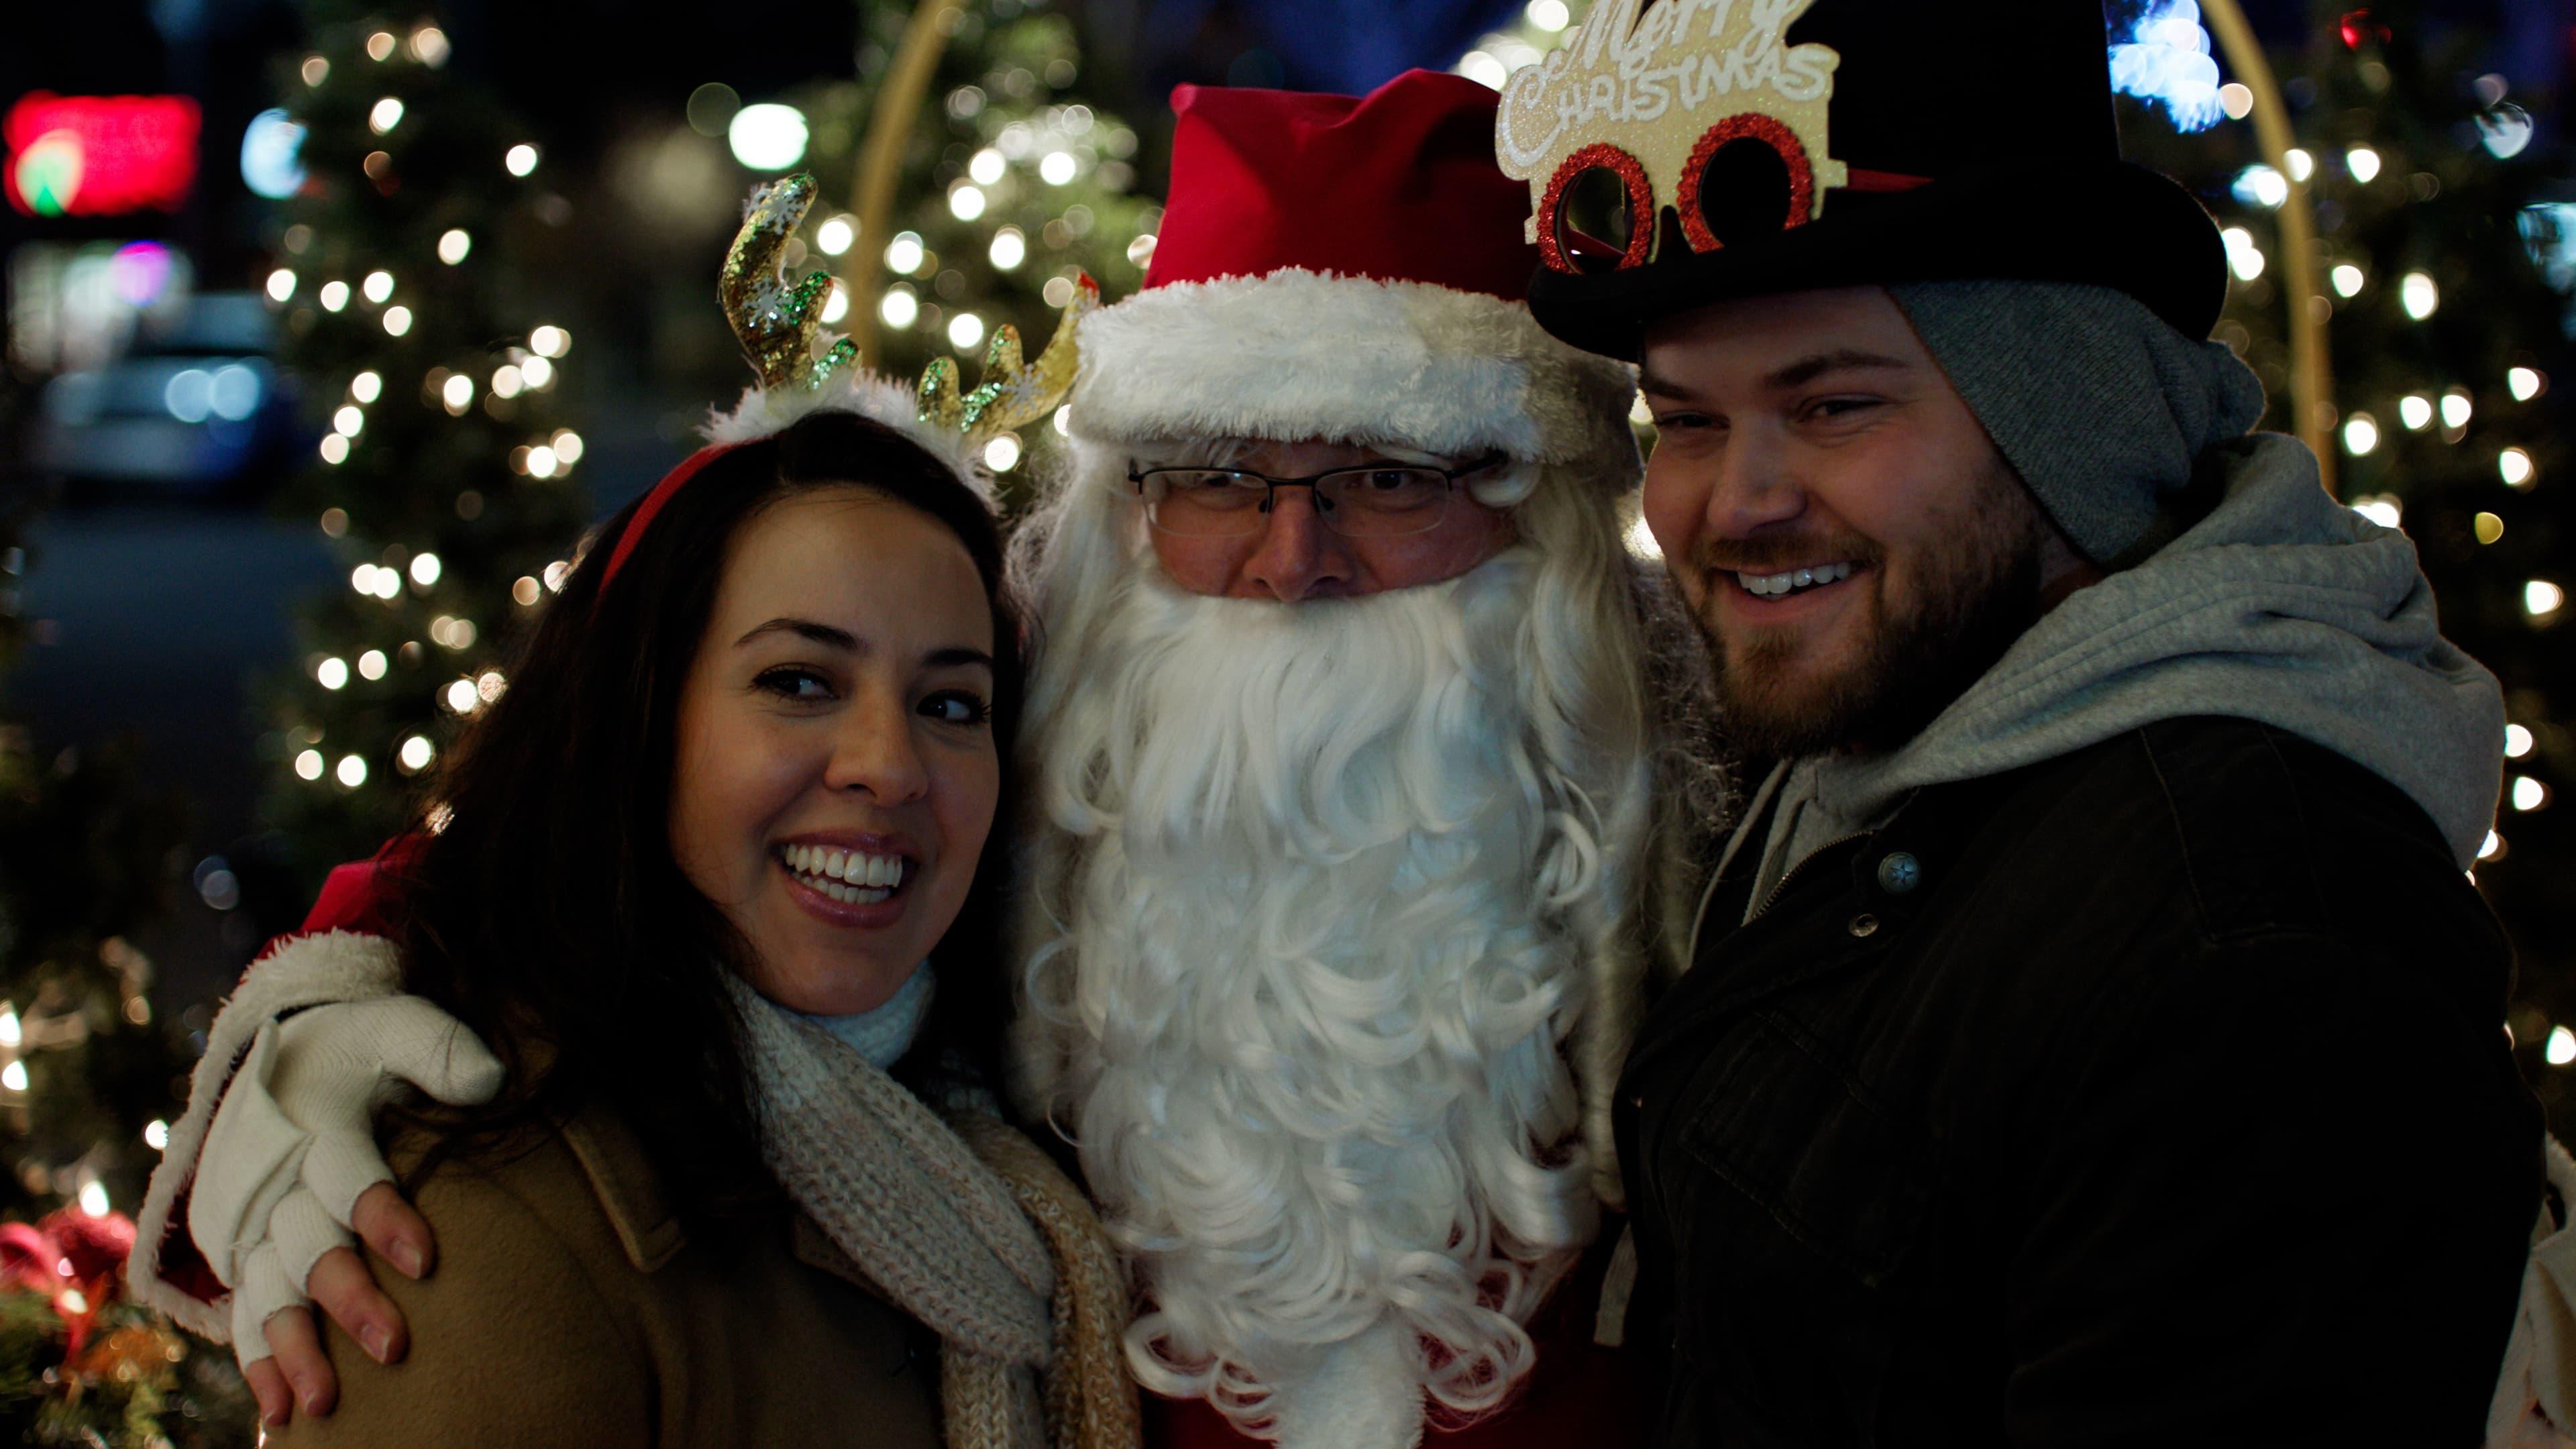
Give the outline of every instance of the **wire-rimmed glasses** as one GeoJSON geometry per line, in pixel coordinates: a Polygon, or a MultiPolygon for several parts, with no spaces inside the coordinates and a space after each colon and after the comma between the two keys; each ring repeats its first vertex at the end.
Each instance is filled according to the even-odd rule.
{"type": "Polygon", "coordinates": [[[1127,477],[1144,503],[1149,523],[1162,532],[1191,537],[1245,536],[1261,532],[1275,505],[1277,489],[1291,487],[1311,488],[1318,520],[1338,534],[1356,537],[1402,536],[1430,531],[1445,515],[1459,479],[1501,463],[1504,454],[1494,452],[1458,468],[1384,462],[1334,469],[1302,478],[1279,478],[1240,468],[1186,467],[1129,468],[1127,477]]]}

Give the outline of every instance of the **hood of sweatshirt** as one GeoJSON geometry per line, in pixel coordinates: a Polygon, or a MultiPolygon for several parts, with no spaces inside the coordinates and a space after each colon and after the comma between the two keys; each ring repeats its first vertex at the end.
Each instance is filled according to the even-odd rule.
{"type": "Polygon", "coordinates": [[[2473,863],[2496,813],[2503,764],[2504,704],[2496,677],[2440,635],[2434,598],[2409,539],[2337,504],[2322,490],[2314,457],[2293,438],[2260,433],[2213,447],[2203,463],[2220,471],[2224,494],[2210,514],[2142,562],[2074,593],[2032,627],[1995,665],[1906,745],[1879,755],[1813,757],[1783,768],[1764,789],[1780,798],[1761,867],[1767,884],[1826,841],[1876,825],[1906,793],[1923,786],[1983,778],[2066,754],[2162,719],[2201,715],[2249,718],[2300,736],[2363,765],[2405,791],[2430,815],[2464,870],[2473,863]]]}

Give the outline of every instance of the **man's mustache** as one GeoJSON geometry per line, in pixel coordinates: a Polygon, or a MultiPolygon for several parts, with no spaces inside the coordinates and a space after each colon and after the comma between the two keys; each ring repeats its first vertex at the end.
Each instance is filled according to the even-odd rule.
{"type": "Polygon", "coordinates": [[[1703,541],[1689,553],[1688,563],[1700,575],[1717,572],[1774,573],[1822,563],[1846,562],[1869,567],[1882,561],[1883,550],[1867,540],[1851,534],[1808,534],[1703,541]]]}

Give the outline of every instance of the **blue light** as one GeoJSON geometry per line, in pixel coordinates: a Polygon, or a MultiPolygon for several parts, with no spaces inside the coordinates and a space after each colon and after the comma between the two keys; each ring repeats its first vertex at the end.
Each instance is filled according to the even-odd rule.
{"type": "Polygon", "coordinates": [[[2111,46],[2108,53],[2114,90],[2164,104],[2178,131],[2199,131],[2215,124],[2224,115],[2218,98],[2219,70],[2211,56],[2209,35],[2200,25],[2196,0],[2149,0],[2131,27],[2129,42],[2111,46]]]}
{"type": "Polygon", "coordinates": [[[205,421],[213,408],[213,379],[206,371],[189,367],[173,375],[165,386],[164,405],[171,416],[181,422],[193,424],[205,421]]]}
{"type": "Polygon", "coordinates": [[[217,369],[211,379],[210,400],[212,411],[221,418],[237,422],[249,419],[258,409],[263,391],[259,376],[253,369],[240,363],[232,363],[217,369]]]}
{"type": "Polygon", "coordinates": [[[305,182],[305,172],[298,159],[306,128],[291,120],[283,109],[271,108],[255,116],[244,133],[239,164],[245,184],[256,194],[269,199],[285,199],[295,194],[305,182]]]}

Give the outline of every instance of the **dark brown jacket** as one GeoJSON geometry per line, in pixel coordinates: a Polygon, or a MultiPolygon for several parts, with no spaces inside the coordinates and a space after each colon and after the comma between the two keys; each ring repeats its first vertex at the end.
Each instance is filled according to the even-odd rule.
{"type": "Polygon", "coordinates": [[[343,1386],[339,1409],[323,1420],[300,1417],[269,1440],[279,1445],[452,1446],[684,1446],[688,1449],[823,1444],[883,1449],[939,1449],[936,1339],[879,1297],[815,1224],[786,1206],[695,1237],[685,1236],[634,1139],[611,1115],[592,1112],[533,1150],[503,1162],[445,1162],[420,1183],[414,1200],[435,1231],[440,1253],[433,1275],[416,1283],[377,1264],[377,1276],[411,1323],[412,1348],[403,1363],[380,1367],[334,1327],[327,1345],[343,1386]]]}

